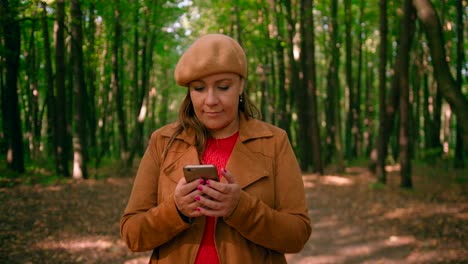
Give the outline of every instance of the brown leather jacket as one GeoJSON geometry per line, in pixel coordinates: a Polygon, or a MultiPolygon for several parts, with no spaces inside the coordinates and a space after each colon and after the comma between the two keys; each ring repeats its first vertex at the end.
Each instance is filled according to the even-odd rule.
{"type": "MultiPolygon", "coordinates": [[[[311,234],[311,226],[306,204],[301,172],[286,133],[282,130],[259,120],[241,118],[240,124],[239,137],[227,165],[227,170],[235,176],[241,187],[241,194],[239,204],[229,218],[217,218],[215,241],[221,264],[256,263],[286,263],[284,253],[295,253],[301,250],[311,234]]],[[[174,131],[175,125],[171,124],[156,131],[152,134],[148,147],[141,161],[130,198],[120,223],[122,237],[132,251],[153,251],[150,263],[194,263],[205,225],[205,217],[196,218],[191,225],[183,221],[177,211],[173,198],[173,192],[179,180],[183,175],[182,167],[189,164],[199,164],[199,159],[194,143],[194,134],[184,131],[177,137],[164,160],[162,160],[162,152],[168,140],[174,131]]]]}

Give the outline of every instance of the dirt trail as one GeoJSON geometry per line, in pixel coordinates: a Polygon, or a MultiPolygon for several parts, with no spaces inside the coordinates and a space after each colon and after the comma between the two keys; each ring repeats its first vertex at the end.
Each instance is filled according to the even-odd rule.
{"type": "MultiPolygon", "coordinates": [[[[419,188],[432,188],[425,192],[403,191],[395,187],[396,177],[390,176],[390,186],[383,188],[372,188],[372,179],[364,168],[351,168],[344,177],[330,174],[324,176],[304,175],[310,215],[313,221],[313,234],[301,253],[286,255],[290,263],[468,263],[468,197],[465,184],[441,184],[422,178],[414,183],[419,188]]],[[[109,178],[105,180],[88,180],[84,182],[47,186],[19,186],[11,188],[0,188],[0,263],[147,263],[150,253],[131,253],[119,237],[119,220],[131,189],[132,178],[109,178]]]]}

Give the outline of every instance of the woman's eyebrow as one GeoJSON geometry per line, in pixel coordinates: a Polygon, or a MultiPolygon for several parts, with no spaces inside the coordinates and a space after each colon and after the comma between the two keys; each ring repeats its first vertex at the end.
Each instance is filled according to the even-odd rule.
{"type": "Polygon", "coordinates": [[[232,78],[225,78],[215,81],[216,84],[221,82],[228,81],[233,81],[232,78]]]}

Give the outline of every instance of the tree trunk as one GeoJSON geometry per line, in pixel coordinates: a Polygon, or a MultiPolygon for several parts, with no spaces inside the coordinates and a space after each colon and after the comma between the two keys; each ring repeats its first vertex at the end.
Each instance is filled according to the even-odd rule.
{"type": "MultiPolygon", "coordinates": [[[[431,2],[427,0],[413,0],[413,3],[417,11],[418,18],[422,24],[427,38],[435,74],[435,77],[439,85],[442,95],[447,101],[456,115],[457,120],[468,120],[468,100],[457,87],[457,84],[450,71],[450,69],[446,59],[442,30],[438,16],[431,2]]],[[[461,134],[463,142],[468,142],[468,122],[458,122],[460,125],[461,134]]],[[[465,153],[468,153],[468,144],[464,144],[465,153]]]]}
{"type": "Polygon", "coordinates": [[[44,46],[45,71],[46,75],[47,91],[47,95],[46,99],[47,105],[47,128],[48,134],[47,143],[48,149],[52,154],[57,170],[58,168],[57,158],[57,154],[56,123],[56,100],[54,90],[54,84],[52,68],[51,55],[49,36],[48,22],[47,11],[47,5],[45,2],[41,2],[42,10],[42,16],[41,20],[43,36],[44,46]]]}
{"type": "Polygon", "coordinates": [[[363,58],[362,53],[362,44],[363,39],[362,35],[364,19],[364,8],[365,4],[364,0],[359,1],[360,7],[359,16],[358,39],[358,67],[355,85],[354,89],[353,106],[353,125],[352,129],[354,142],[353,146],[354,148],[353,152],[355,156],[360,157],[362,154],[362,149],[363,145],[362,140],[362,133],[361,110],[360,108],[361,104],[361,87],[363,58]]]}
{"type": "MultiPolygon", "coordinates": [[[[463,76],[462,72],[464,60],[464,34],[463,7],[462,0],[456,0],[457,20],[457,48],[456,46],[457,52],[456,69],[457,79],[456,81],[458,90],[461,91],[463,83],[463,76]]],[[[463,150],[463,144],[468,144],[468,142],[463,142],[462,135],[461,125],[460,123],[464,122],[462,119],[456,118],[457,122],[456,127],[456,141],[454,163],[454,168],[465,168],[465,154],[463,150]]]]}
{"type": "Polygon", "coordinates": [[[386,179],[385,162],[387,154],[387,144],[384,143],[385,134],[389,132],[386,129],[387,118],[386,111],[386,68],[387,60],[388,32],[387,9],[387,0],[380,0],[380,23],[379,21],[380,37],[379,58],[380,60],[378,69],[379,87],[379,94],[378,98],[379,106],[379,129],[377,141],[376,175],[379,182],[382,183],[386,183],[386,179]]]}
{"type": "Polygon", "coordinates": [[[341,133],[340,100],[339,77],[338,73],[339,67],[339,60],[338,35],[338,23],[337,18],[338,4],[338,0],[331,0],[331,22],[329,27],[331,51],[331,56],[328,73],[327,74],[328,85],[329,93],[328,91],[327,110],[328,115],[327,126],[329,138],[326,140],[329,145],[328,158],[331,162],[332,155],[336,156],[335,157],[336,172],[344,172],[344,164],[343,147],[341,133]]]}
{"type": "MultiPolygon", "coordinates": [[[[153,56],[152,49],[148,47],[154,47],[156,39],[156,35],[155,31],[156,29],[152,29],[150,34],[148,31],[143,34],[142,46],[142,50],[141,73],[141,88],[137,90],[137,120],[135,128],[135,135],[133,138],[132,149],[128,163],[130,166],[136,153],[142,154],[144,150],[143,138],[144,128],[144,122],[146,118],[147,106],[147,97],[149,85],[149,79],[151,67],[153,64],[153,56]]],[[[149,14],[147,14],[145,22],[145,31],[150,28],[151,23],[149,14]]]]}
{"type": "MultiPolygon", "coordinates": [[[[139,60],[140,46],[139,31],[138,29],[140,12],[139,11],[140,7],[138,1],[131,1],[134,5],[134,18],[133,49],[133,79],[132,83],[134,92],[137,96],[136,104],[137,108],[136,117],[135,136],[134,136],[128,161],[128,165],[132,164],[136,152],[140,152],[143,146],[142,143],[144,114],[145,116],[146,105],[142,105],[142,100],[139,99],[145,96],[140,91],[144,89],[139,89],[140,85],[139,78],[139,60]]],[[[143,42],[141,50],[141,54],[142,60],[141,65],[142,69],[141,74],[142,74],[141,79],[142,86],[144,86],[146,75],[145,76],[146,62],[146,54],[148,33],[149,25],[148,21],[149,19],[148,8],[145,8],[144,19],[145,17],[145,25],[143,28],[143,42]]]]}
{"type": "Polygon", "coordinates": [[[29,142],[29,147],[30,157],[33,159],[39,159],[40,152],[41,132],[41,123],[39,119],[39,99],[38,82],[36,60],[36,47],[35,45],[36,41],[35,36],[36,26],[34,22],[31,26],[31,32],[27,51],[25,55],[26,73],[28,85],[29,88],[27,92],[27,96],[28,106],[25,110],[25,115],[28,119],[25,125],[26,130],[26,134],[28,138],[29,142]]]}
{"type": "Polygon", "coordinates": [[[95,58],[95,38],[96,28],[95,1],[91,1],[89,8],[89,18],[88,22],[89,24],[87,34],[88,38],[87,49],[88,64],[86,68],[87,84],[89,88],[88,107],[87,117],[88,122],[89,130],[90,154],[90,159],[95,159],[98,154],[97,151],[97,119],[95,99],[96,95],[96,76],[95,71],[97,62],[95,58]]]}
{"type": "Polygon", "coordinates": [[[351,33],[352,21],[351,4],[351,0],[344,0],[345,16],[345,71],[346,79],[345,86],[345,90],[347,94],[348,106],[346,113],[345,142],[345,151],[347,160],[351,160],[356,157],[355,146],[355,142],[353,142],[353,129],[355,125],[354,122],[354,116],[356,107],[354,100],[355,96],[354,84],[354,80],[352,74],[352,38],[351,33]]]}
{"type": "Polygon", "coordinates": [[[373,140],[374,135],[375,109],[376,109],[375,104],[375,98],[374,77],[374,62],[369,62],[368,55],[367,51],[365,54],[364,65],[369,66],[364,68],[365,76],[365,90],[366,112],[364,118],[364,122],[363,145],[366,151],[365,154],[366,158],[370,156],[374,147],[373,140]]]}
{"type": "MultiPolygon", "coordinates": [[[[428,73],[424,73],[422,77],[422,81],[423,101],[423,106],[424,128],[424,139],[425,155],[426,157],[429,152],[428,152],[431,148],[431,134],[433,130],[431,116],[429,111],[430,107],[430,102],[429,98],[431,97],[429,90],[429,78],[427,74],[428,73]]],[[[424,57],[423,59],[424,63],[428,63],[427,58],[428,57],[424,57]]]]}
{"type": "Polygon", "coordinates": [[[278,107],[278,126],[288,132],[288,135],[290,135],[290,114],[288,111],[288,94],[286,88],[286,80],[284,54],[284,49],[282,45],[283,39],[283,24],[279,14],[283,13],[282,12],[281,4],[274,2],[273,9],[275,14],[276,22],[276,38],[276,56],[278,72],[278,88],[279,92],[278,107]]]}
{"type": "Polygon", "coordinates": [[[413,88],[413,104],[412,102],[413,110],[413,114],[412,114],[414,122],[412,122],[412,131],[413,143],[412,158],[419,158],[419,147],[421,140],[420,133],[421,125],[420,127],[421,105],[421,92],[422,70],[423,52],[419,50],[419,51],[415,52],[415,56],[418,58],[413,59],[414,62],[411,67],[411,75],[413,76],[413,80],[412,84],[413,88]]]}
{"type": "MultiPolygon", "coordinates": [[[[98,139],[100,140],[98,149],[98,154],[96,157],[96,167],[98,167],[104,155],[108,153],[111,139],[108,134],[108,130],[111,130],[109,124],[112,124],[112,110],[114,105],[112,101],[113,97],[109,96],[110,92],[109,77],[106,73],[105,75],[106,68],[104,63],[102,63],[99,68],[99,74],[101,77],[99,84],[99,92],[98,103],[99,119],[98,121],[100,124],[98,131],[98,139]]],[[[102,61],[106,60],[108,55],[108,51],[109,41],[105,41],[101,52],[98,52],[100,59],[98,60],[102,61]]]]}
{"type": "Polygon", "coordinates": [[[17,10],[9,5],[8,1],[0,1],[0,14],[3,30],[4,46],[5,50],[6,72],[6,87],[5,87],[2,105],[3,114],[2,118],[7,144],[7,163],[8,167],[17,172],[22,173],[25,171],[24,162],[23,137],[19,104],[17,80],[20,61],[21,40],[20,33],[20,25],[17,19],[17,10]]]}
{"type": "MultiPolygon", "coordinates": [[[[294,110],[293,111],[294,100],[296,99],[295,92],[299,83],[299,66],[294,56],[294,47],[296,46],[294,42],[294,37],[296,33],[296,20],[293,8],[290,0],[281,1],[285,6],[286,13],[287,29],[287,35],[286,48],[289,67],[286,72],[287,72],[286,81],[287,85],[288,99],[289,99],[287,103],[288,107],[289,118],[291,118],[291,114],[294,110]]],[[[302,147],[298,145],[296,141],[296,148],[302,147]]],[[[308,159],[306,156],[306,164],[308,159]]],[[[301,100],[305,100],[303,97],[301,100]]],[[[310,139],[306,139],[307,142],[310,139]]]]}
{"type": "MultiPolygon", "coordinates": [[[[313,0],[302,0],[301,3],[301,30],[302,28],[301,37],[302,43],[301,48],[302,56],[301,54],[303,77],[303,86],[307,93],[309,109],[307,109],[306,123],[302,125],[308,126],[308,133],[306,137],[310,138],[309,145],[312,152],[313,171],[322,175],[324,171],[321,154],[321,148],[320,131],[318,123],[317,98],[316,72],[315,53],[314,23],[313,8],[313,0]]],[[[310,148],[306,147],[307,151],[310,148]]]]}
{"type": "Polygon", "coordinates": [[[66,75],[65,56],[64,28],[65,14],[65,0],[57,0],[56,5],[56,19],[55,32],[56,46],[55,53],[56,75],[55,79],[57,95],[56,113],[57,119],[57,159],[56,166],[57,174],[65,176],[69,176],[68,161],[69,163],[69,153],[70,147],[68,143],[67,123],[66,112],[66,94],[65,79],[66,75]]]}
{"type": "Polygon", "coordinates": [[[239,8],[239,1],[237,0],[234,2],[233,11],[234,18],[233,20],[233,24],[235,24],[235,38],[242,47],[243,45],[243,41],[242,36],[243,36],[241,23],[240,19],[241,11],[239,8]]]}
{"type": "Polygon", "coordinates": [[[293,16],[293,12],[290,0],[281,1],[285,6],[287,26],[287,42],[286,46],[289,65],[288,75],[287,79],[289,80],[288,84],[289,98],[289,105],[292,112],[292,109],[295,104],[298,117],[298,127],[295,147],[298,149],[298,156],[300,165],[303,170],[307,170],[310,163],[310,152],[306,146],[310,146],[310,138],[307,137],[308,132],[307,117],[307,89],[299,84],[299,73],[298,64],[294,57],[294,49],[295,45],[294,40],[296,21],[293,16]]]}
{"type": "Polygon", "coordinates": [[[126,165],[129,157],[127,137],[125,115],[123,103],[123,93],[122,89],[120,85],[119,64],[119,51],[121,43],[121,37],[122,29],[120,19],[120,4],[119,0],[115,0],[114,21],[114,38],[112,50],[112,71],[111,84],[113,92],[115,96],[115,109],[117,114],[117,118],[119,135],[120,157],[126,165]]]}
{"type": "Polygon", "coordinates": [[[401,182],[400,186],[404,188],[412,188],[411,167],[410,145],[412,144],[410,130],[410,121],[411,111],[409,105],[409,67],[411,43],[413,34],[412,33],[414,25],[414,10],[410,0],[405,0],[403,4],[403,16],[401,21],[399,51],[401,55],[399,62],[400,75],[399,79],[400,91],[400,108],[399,151],[399,157],[401,169],[400,173],[401,175],[401,182]]]}
{"type": "Polygon", "coordinates": [[[73,137],[74,158],[73,165],[73,179],[84,179],[88,178],[87,164],[88,160],[88,153],[86,121],[86,115],[85,108],[87,104],[86,97],[86,90],[84,78],[83,57],[82,42],[83,38],[82,31],[82,21],[81,23],[82,13],[79,0],[71,0],[71,22],[72,46],[71,50],[73,65],[73,79],[74,107],[74,115],[75,129],[73,137]]]}

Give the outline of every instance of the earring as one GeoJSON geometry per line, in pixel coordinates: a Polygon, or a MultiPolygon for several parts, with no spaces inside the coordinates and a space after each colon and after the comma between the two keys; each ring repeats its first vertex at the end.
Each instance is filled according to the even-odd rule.
{"type": "Polygon", "coordinates": [[[245,104],[244,100],[243,95],[240,95],[239,98],[239,109],[243,112],[245,109],[245,104]]]}

